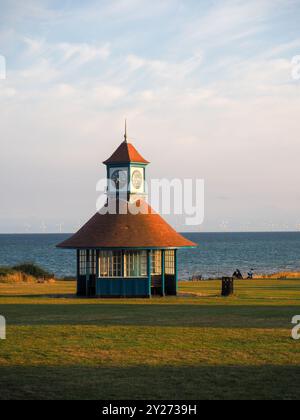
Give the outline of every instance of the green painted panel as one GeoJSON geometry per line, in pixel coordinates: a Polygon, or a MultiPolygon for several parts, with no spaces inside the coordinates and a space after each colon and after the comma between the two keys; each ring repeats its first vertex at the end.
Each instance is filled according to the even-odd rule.
{"type": "Polygon", "coordinates": [[[132,278],[112,279],[108,279],[102,278],[96,280],[96,295],[100,297],[103,296],[119,297],[122,296],[142,296],[149,297],[148,278],[132,278]]]}

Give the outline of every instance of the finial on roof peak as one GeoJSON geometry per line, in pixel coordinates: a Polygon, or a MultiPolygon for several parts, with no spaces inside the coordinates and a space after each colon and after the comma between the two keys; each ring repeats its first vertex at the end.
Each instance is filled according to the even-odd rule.
{"type": "Polygon", "coordinates": [[[124,140],[126,144],[127,142],[127,138],[128,140],[127,133],[127,119],[125,119],[125,129],[124,140]]]}

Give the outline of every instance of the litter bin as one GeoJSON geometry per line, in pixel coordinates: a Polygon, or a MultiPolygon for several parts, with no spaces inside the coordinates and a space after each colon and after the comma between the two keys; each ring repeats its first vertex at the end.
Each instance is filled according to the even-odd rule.
{"type": "Polygon", "coordinates": [[[230,296],[234,294],[234,279],[231,277],[223,277],[222,280],[222,296],[225,297],[226,297],[230,296]]]}

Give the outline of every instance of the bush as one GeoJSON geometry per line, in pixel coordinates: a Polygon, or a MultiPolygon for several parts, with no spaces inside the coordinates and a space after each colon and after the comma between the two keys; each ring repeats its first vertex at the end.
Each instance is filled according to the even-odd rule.
{"type": "Polygon", "coordinates": [[[15,272],[12,268],[8,267],[0,267],[0,277],[4,277],[10,275],[15,274],[15,272]]]}
{"type": "Polygon", "coordinates": [[[41,278],[46,279],[50,279],[54,277],[54,274],[52,274],[46,271],[42,268],[32,263],[23,263],[12,267],[13,270],[33,277],[39,279],[41,278]]]}

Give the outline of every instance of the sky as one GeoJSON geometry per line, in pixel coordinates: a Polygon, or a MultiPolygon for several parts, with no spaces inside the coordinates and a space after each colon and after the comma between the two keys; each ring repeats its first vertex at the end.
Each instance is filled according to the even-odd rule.
{"type": "MultiPolygon", "coordinates": [[[[96,211],[96,182],[105,176],[104,162],[123,140],[124,118],[128,119],[128,133],[136,147],[151,163],[147,174],[149,178],[205,179],[205,220],[203,225],[193,227],[194,231],[300,231],[300,161],[300,81],[292,78],[292,58],[300,54],[300,0],[151,0],[59,0],[0,0],[0,55],[6,59],[6,79],[0,78],[0,195],[0,233],[74,232],[96,211]]],[[[191,230],[182,217],[171,216],[166,219],[181,231],[191,230]]]]}

